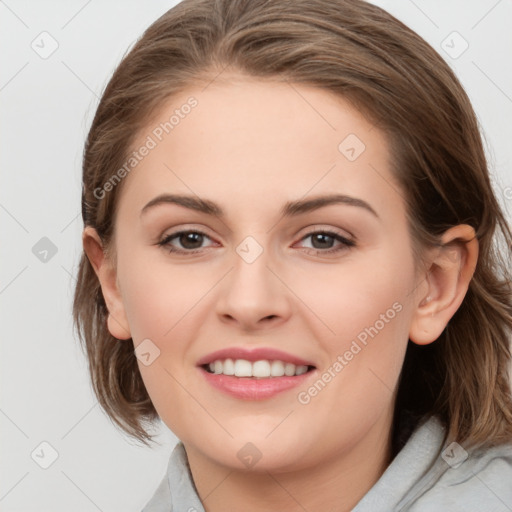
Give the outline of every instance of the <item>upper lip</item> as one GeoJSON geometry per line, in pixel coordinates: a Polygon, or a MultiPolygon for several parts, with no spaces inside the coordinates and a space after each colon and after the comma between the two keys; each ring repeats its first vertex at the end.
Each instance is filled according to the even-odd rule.
{"type": "Polygon", "coordinates": [[[296,356],[277,349],[261,347],[257,348],[249,349],[245,347],[231,347],[218,350],[202,357],[198,361],[198,366],[209,364],[217,360],[234,359],[243,359],[253,362],[261,360],[279,360],[286,363],[291,363],[297,366],[315,366],[310,362],[308,361],[296,356]]]}

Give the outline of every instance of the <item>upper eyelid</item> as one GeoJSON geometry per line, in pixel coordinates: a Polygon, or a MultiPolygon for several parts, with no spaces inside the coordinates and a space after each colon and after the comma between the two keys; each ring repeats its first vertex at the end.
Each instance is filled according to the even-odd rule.
{"type": "MultiPolygon", "coordinates": [[[[324,233],[330,235],[334,235],[346,240],[352,244],[356,244],[357,240],[352,234],[345,235],[345,234],[339,232],[339,228],[331,228],[333,227],[326,228],[318,225],[308,226],[309,229],[299,237],[296,243],[301,241],[308,237],[318,233],[324,233]]],[[[214,242],[216,242],[213,237],[209,235],[206,231],[201,228],[191,228],[183,227],[165,235],[161,239],[160,244],[167,243],[172,239],[183,233],[197,233],[207,237],[214,242]]]]}
{"type": "Polygon", "coordinates": [[[185,228],[180,227],[179,229],[176,229],[176,231],[172,231],[163,235],[162,235],[161,239],[164,240],[185,233],[197,233],[201,234],[210,238],[214,238],[212,235],[208,234],[207,230],[202,228],[189,228],[185,227],[185,228]]]}
{"type": "MultiPolygon", "coordinates": [[[[324,227],[318,224],[314,224],[302,229],[308,230],[300,236],[302,237],[319,232],[331,232],[340,236],[347,238],[355,239],[356,237],[346,230],[338,228],[332,227],[324,227]],[[344,232],[345,234],[341,233],[344,232]]],[[[200,233],[207,236],[211,238],[215,236],[208,234],[208,229],[203,228],[189,227],[185,226],[181,226],[174,231],[161,236],[165,238],[183,233],[193,232],[200,233]]]]}
{"type": "Polygon", "coordinates": [[[338,228],[330,226],[326,227],[320,224],[314,224],[306,227],[306,233],[303,234],[302,237],[307,236],[314,233],[321,232],[333,233],[344,238],[356,241],[356,237],[346,229],[338,228]]]}

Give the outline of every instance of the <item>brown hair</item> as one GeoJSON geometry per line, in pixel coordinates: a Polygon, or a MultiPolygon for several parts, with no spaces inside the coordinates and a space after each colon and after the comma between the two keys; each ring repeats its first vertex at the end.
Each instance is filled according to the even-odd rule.
{"type": "MultiPolygon", "coordinates": [[[[150,117],[168,98],[192,85],[213,81],[226,67],[256,78],[310,85],[336,94],[351,102],[389,136],[394,171],[407,207],[411,234],[416,256],[421,260],[422,249],[439,243],[439,237],[447,228],[464,223],[474,227],[480,248],[477,267],[463,302],[437,341],[427,346],[408,345],[396,400],[394,432],[406,411],[413,428],[424,414],[436,414],[447,428],[447,434],[462,444],[489,445],[512,441],[512,403],[508,371],[512,317],[510,261],[512,234],[492,189],[477,120],[465,91],[448,65],[422,38],[381,8],[360,0],[184,0],[152,24],[118,66],[103,94],[90,129],[84,150],[82,212],[84,224],[96,228],[110,257],[116,259],[112,241],[118,199],[123,182],[99,199],[96,192],[125,163],[133,144],[150,117]]],[[[107,415],[130,435],[146,444],[152,438],[145,429],[158,416],[140,376],[132,343],[116,341],[107,330],[107,309],[98,280],[86,254],[82,254],[73,305],[74,324],[87,353],[94,390],[107,415]]],[[[394,435],[394,452],[402,446],[394,435]]]]}

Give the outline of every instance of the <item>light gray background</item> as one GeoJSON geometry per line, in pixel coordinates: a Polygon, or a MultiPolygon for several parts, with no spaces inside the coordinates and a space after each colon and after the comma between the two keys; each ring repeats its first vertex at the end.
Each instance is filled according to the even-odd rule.
{"type": "MultiPolygon", "coordinates": [[[[152,451],[136,445],[112,426],[92,395],[84,357],[72,332],[71,300],[81,245],[80,185],[83,142],[102,91],[118,61],[147,26],[177,2],[160,0],[142,1],[74,0],[70,1],[0,0],[1,73],[0,77],[1,131],[0,243],[1,385],[0,426],[1,436],[0,511],[140,511],[162,478],[175,438],[164,425],[158,432],[162,447],[152,451]],[[49,238],[58,251],[44,263],[31,250],[44,237],[49,238]],[[51,50],[52,39],[39,35],[46,30],[59,45],[55,52],[44,60],[30,45],[39,45],[39,53],[51,50]],[[51,462],[51,450],[41,442],[48,442],[59,456],[47,470],[38,464],[51,462]]],[[[382,0],[376,1],[429,41],[454,68],[470,96],[483,128],[496,191],[509,216],[512,209],[512,63],[511,0],[382,0]],[[470,47],[458,57],[464,41],[452,31],[458,32],[470,47]]]]}

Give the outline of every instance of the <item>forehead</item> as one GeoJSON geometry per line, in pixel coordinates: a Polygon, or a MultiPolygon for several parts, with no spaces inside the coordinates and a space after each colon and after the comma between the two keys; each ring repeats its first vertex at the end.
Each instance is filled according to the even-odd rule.
{"type": "Polygon", "coordinates": [[[389,186],[393,179],[386,136],[344,99],[327,91],[299,84],[258,80],[235,76],[214,81],[205,87],[191,87],[169,99],[139,134],[132,149],[138,153],[145,146],[144,156],[138,160],[126,179],[124,195],[131,195],[131,202],[140,206],[162,192],[190,193],[207,198],[214,194],[221,201],[238,205],[239,209],[257,197],[259,207],[304,196],[309,193],[333,192],[361,194],[377,203],[397,199],[396,186],[389,186]]]}

